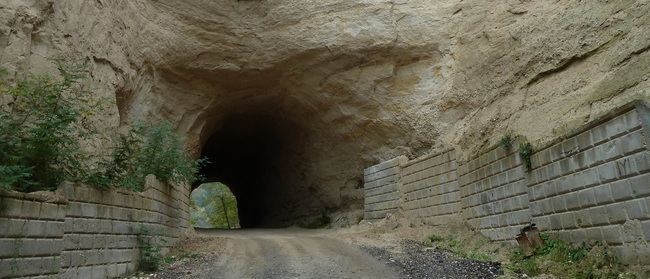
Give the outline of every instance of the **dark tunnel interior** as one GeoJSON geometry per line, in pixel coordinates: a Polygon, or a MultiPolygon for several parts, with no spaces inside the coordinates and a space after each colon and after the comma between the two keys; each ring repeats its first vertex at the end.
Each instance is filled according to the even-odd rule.
{"type": "MultiPolygon", "coordinates": [[[[213,182],[221,182],[228,185],[237,199],[240,222],[241,228],[268,227],[276,227],[280,226],[267,218],[270,214],[268,206],[276,200],[275,196],[280,194],[274,188],[278,181],[268,174],[278,162],[278,156],[282,151],[287,137],[281,133],[287,130],[287,123],[266,114],[241,114],[227,117],[221,127],[209,137],[203,147],[201,157],[209,159],[210,163],[202,168],[200,172],[207,179],[200,183],[213,182]]],[[[200,182],[192,187],[198,187],[200,182]]]]}

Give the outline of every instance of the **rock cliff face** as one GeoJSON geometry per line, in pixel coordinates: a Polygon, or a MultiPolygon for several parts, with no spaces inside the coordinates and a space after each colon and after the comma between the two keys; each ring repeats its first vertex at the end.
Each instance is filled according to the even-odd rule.
{"type": "Polygon", "coordinates": [[[99,95],[116,101],[101,122],[115,128],[135,120],[150,121],[169,119],[188,135],[187,144],[196,155],[209,155],[215,164],[205,170],[210,178],[228,183],[239,198],[242,226],[262,224],[278,225],[323,211],[361,207],[362,168],[398,155],[417,156],[432,150],[456,148],[466,157],[499,140],[508,129],[525,136],[535,144],[547,141],[632,99],[650,99],[650,3],[646,1],[539,1],[517,0],[493,2],[476,0],[362,0],[278,1],[191,0],[71,0],[67,1],[13,0],[0,4],[0,65],[18,77],[29,71],[47,72],[52,70],[46,59],[70,53],[89,61],[92,86],[99,95]]]}

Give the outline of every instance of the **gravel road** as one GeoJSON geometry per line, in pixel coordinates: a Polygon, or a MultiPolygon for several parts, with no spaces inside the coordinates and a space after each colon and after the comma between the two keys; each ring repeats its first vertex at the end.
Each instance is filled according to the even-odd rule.
{"type": "Polygon", "coordinates": [[[211,238],[216,238],[220,240],[221,252],[204,258],[186,262],[184,267],[173,267],[155,278],[220,278],[231,279],[254,278],[266,279],[287,278],[403,278],[400,274],[380,260],[365,252],[358,246],[345,243],[329,237],[320,230],[288,229],[276,230],[268,229],[260,230],[196,230],[207,245],[211,238]]]}
{"type": "Polygon", "coordinates": [[[237,279],[251,278],[255,279],[306,278],[387,278],[497,278],[501,272],[500,263],[479,261],[466,259],[449,251],[424,246],[422,242],[407,239],[395,238],[382,239],[379,234],[348,234],[335,230],[310,230],[295,228],[282,229],[226,230],[197,230],[198,236],[189,239],[181,249],[186,253],[199,253],[200,256],[183,258],[161,271],[150,276],[137,278],[170,278],[203,279],[214,278],[237,279]]]}

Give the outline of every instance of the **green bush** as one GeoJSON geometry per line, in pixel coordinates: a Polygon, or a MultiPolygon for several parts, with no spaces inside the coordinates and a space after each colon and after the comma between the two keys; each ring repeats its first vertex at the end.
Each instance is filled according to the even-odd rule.
{"type": "Polygon", "coordinates": [[[81,176],[83,156],[79,146],[81,140],[90,138],[94,131],[83,125],[84,118],[90,116],[101,103],[91,101],[89,92],[83,89],[78,82],[84,77],[85,64],[79,63],[66,63],[58,61],[56,63],[61,77],[55,79],[45,75],[30,75],[26,78],[18,81],[14,86],[8,86],[4,76],[0,78],[3,84],[1,94],[8,97],[12,102],[0,110],[0,188],[28,192],[40,190],[50,190],[56,188],[62,180],[81,176]]]}
{"type": "Polygon", "coordinates": [[[99,164],[99,170],[88,178],[89,183],[103,187],[116,186],[133,190],[142,191],[146,176],[151,173],[156,176],[158,180],[173,184],[178,184],[187,182],[191,183],[200,179],[198,175],[198,169],[208,161],[204,159],[193,160],[186,154],[181,135],[173,130],[171,123],[165,122],[154,126],[147,126],[141,123],[133,124],[128,132],[115,138],[116,144],[109,159],[99,164]]]}
{"type": "Polygon", "coordinates": [[[114,146],[107,157],[92,167],[87,165],[89,160],[80,147],[80,142],[103,137],[86,120],[103,107],[101,101],[93,101],[90,92],[84,90],[80,83],[85,76],[85,65],[81,63],[72,63],[57,61],[60,77],[56,78],[44,75],[30,75],[10,86],[4,76],[0,74],[0,92],[10,103],[0,108],[0,188],[25,192],[44,190],[54,190],[63,180],[76,181],[83,181],[89,184],[103,187],[116,186],[134,190],[142,190],[146,175],[153,174],[160,180],[173,184],[192,182],[198,179],[197,170],[206,160],[191,160],[185,151],[181,135],[174,131],[171,124],[167,122],[150,126],[142,124],[132,125],[130,130],[126,133],[114,138],[114,146]]]}

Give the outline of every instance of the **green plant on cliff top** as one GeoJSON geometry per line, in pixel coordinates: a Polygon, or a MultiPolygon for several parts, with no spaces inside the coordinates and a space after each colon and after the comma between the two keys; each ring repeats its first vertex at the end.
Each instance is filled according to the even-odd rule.
{"type": "Polygon", "coordinates": [[[81,63],[55,61],[60,76],[56,78],[45,75],[29,75],[26,79],[18,80],[13,86],[9,86],[4,77],[0,77],[3,85],[0,93],[8,103],[0,109],[0,188],[27,192],[54,189],[64,179],[73,180],[81,175],[81,162],[84,156],[78,143],[82,140],[90,138],[93,132],[83,121],[94,113],[102,102],[93,101],[89,92],[80,85],[80,80],[85,77],[85,65],[81,63]]]}

